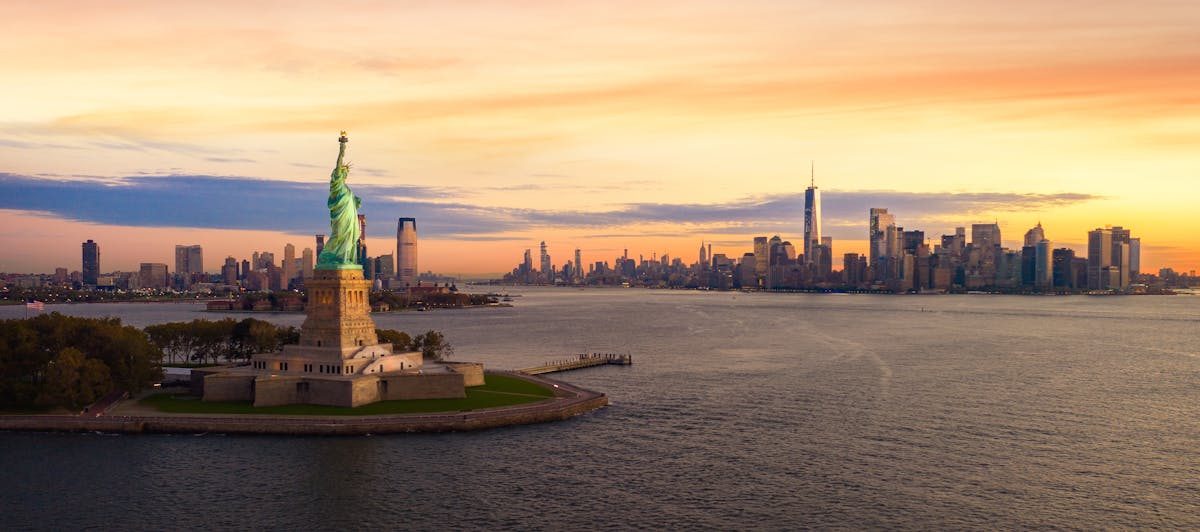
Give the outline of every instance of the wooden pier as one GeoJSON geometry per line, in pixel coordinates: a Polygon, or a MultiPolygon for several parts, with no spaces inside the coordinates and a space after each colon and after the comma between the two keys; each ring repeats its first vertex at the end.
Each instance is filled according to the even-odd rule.
{"type": "Polygon", "coordinates": [[[632,356],[628,354],[596,353],[590,354],[580,354],[575,357],[547,362],[540,366],[516,370],[519,372],[530,375],[534,375],[566,371],[602,365],[632,365],[632,356]]]}

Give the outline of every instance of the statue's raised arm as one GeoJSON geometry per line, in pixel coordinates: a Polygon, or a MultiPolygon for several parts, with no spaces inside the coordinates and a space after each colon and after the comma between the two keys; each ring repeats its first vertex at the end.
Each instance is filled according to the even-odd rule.
{"type": "Polygon", "coordinates": [[[349,169],[343,160],[348,139],[344,130],[339,139],[339,153],[336,165],[331,174],[327,205],[330,211],[331,229],[331,236],[318,258],[316,269],[361,269],[357,255],[360,232],[357,210],[361,202],[352,192],[346,183],[349,169]]]}

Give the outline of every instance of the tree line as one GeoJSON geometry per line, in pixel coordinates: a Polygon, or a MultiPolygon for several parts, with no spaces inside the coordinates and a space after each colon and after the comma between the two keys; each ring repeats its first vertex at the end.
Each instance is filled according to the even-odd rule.
{"type": "MultiPolygon", "coordinates": [[[[31,318],[0,321],[0,409],[22,409],[61,406],[75,409],[92,403],[111,391],[139,392],[162,379],[162,363],[207,365],[247,360],[255,353],[278,352],[284,345],[299,343],[299,331],[293,326],[282,327],[255,318],[173,322],[148,326],[144,330],[122,324],[119,318],[77,318],[53,312],[31,318]]],[[[441,360],[453,354],[453,348],[442,333],[432,330],[413,336],[400,331],[376,329],[380,342],[392,344],[395,352],[420,351],[426,360],[441,360]]]]}
{"type": "Polygon", "coordinates": [[[0,321],[0,407],[15,408],[60,406],[79,407],[93,402],[113,390],[136,392],[147,387],[161,379],[161,350],[150,342],[145,332],[132,326],[124,326],[118,318],[78,318],[50,312],[32,318],[0,321]]]}
{"type": "Polygon", "coordinates": [[[252,318],[246,318],[239,321],[230,317],[217,321],[198,319],[187,322],[171,322],[146,327],[145,331],[151,342],[161,350],[168,364],[197,364],[204,365],[248,359],[253,353],[265,353],[279,351],[283,345],[299,343],[299,331],[294,327],[277,326],[269,322],[252,318]]]}

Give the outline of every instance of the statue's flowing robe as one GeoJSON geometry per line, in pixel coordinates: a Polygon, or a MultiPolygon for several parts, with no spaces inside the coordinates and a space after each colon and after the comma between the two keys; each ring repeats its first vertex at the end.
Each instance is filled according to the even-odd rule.
{"type": "Polygon", "coordinates": [[[349,169],[342,163],[346,144],[342,143],[337,164],[331,175],[327,205],[330,211],[331,227],[331,235],[318,258],[318,266],[341,266],[358,264],[357,246],[360,236],[360,228],[357,214],[361,201],[346,184],[349,169]]]}

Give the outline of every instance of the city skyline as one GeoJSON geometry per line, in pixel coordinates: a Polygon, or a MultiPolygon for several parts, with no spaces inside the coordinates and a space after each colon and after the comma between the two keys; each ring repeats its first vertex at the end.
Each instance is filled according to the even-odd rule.
{"type": "Polygon", "coordinates": [[[462,9],[447,6],[241,5],[233,23],[222,9],[190,10],[150,2],[121,9],[50,3],[13,6],[14,28],[0,62],[9,71],[26,73],[3,104],[0,141],[1,272],[42,272],[78,267],[79,244],[91,238],[103,246],[103,270],[135,270],[141,262],[171,264],[174,244],[199,244],[208,252],[210,272],[221,258],[310,241],[327,166],[321,147],[339,129],[350,129],[358,144],[354,186],[364,194],[371,250],[394,249],[391,221],[402,215],[422,219],[421,269],[452,273],[505,273],[523,249],[544,240],[562,256],[581,248],[585,264],[630,250],[691,258],[700,239],[732,253],[755,236],[779,234],[802,245],[803,183],[814,158],[821,168],[821,235],[834,237],[834,255],[869,252],[862,212],[871,207],[890,207],[931,236],[974,224],[996,222],[1011,239],[1040,221],[1054,230],[1056,245],[1086,251],[1088,231],[1113,223],[1136,228],[1143,239],[1142,271],[1200,266],[1200,237],[1186,228],[1197,152],[1200,107],[1192,95],[1200,46],[1191,37],[1200,12],[1186,4],[1164,2],[1084,8],[1068,0],[1009,5],[924,0],[881,5],[850,2],[816,10],[804,5],[639,3],[635,9],[494,3],[462,9]]]}

